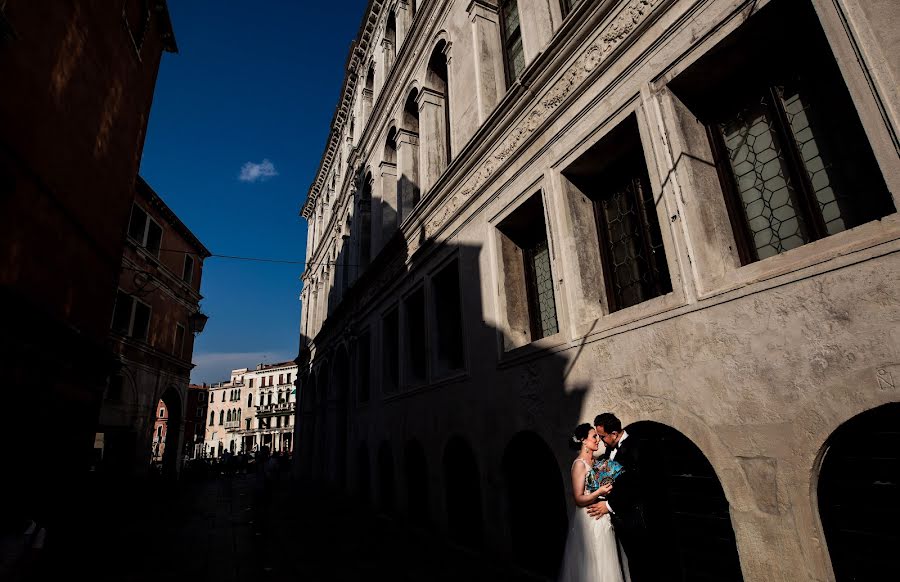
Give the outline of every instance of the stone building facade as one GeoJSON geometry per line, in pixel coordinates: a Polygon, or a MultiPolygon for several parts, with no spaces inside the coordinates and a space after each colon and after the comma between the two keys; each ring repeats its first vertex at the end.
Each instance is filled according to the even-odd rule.
{"type": "Polygon", "coordinates": [[[249,453],[258,451],[262,445],[268,446],[270,452],[292,453],[293,448],[296,390],[294,383],[297,377],[297,365],[291,361],[273,364],[260,364],[254,369],[245,368],[232,370],[230,381],[216,383],[210,386],[204,454],[213,458],[220,457],[226,450],[235,453],[249,453]]]}
{"type": "Polygon", "coordinates": [[[900,5],[886,0],[754,0],[440,1],[372,0],[363,17],[319,169],[300,213],[308,222],[307,271],[303,274],[298,469],[304,476],[348,489],[382,507],[535,572],[555,576],[572,507],[567,436],[574,425],[612,409],[652,453],[657,495],[653,519],[676,580],[870,580],[897,566],[890,515],[898,510],[896,472],[900,358],[900,215],[900,139],[900,5]]]}
{"type": "Polygon", "coordinates": [[[18,412],[2,428],[5,442],[26,441],[28,446],[12,447],[6,462],[21,472],[9,496],[17,501],[2,519],[27,517],[47,524],[76,505],[77,489],[91,466],[97,414],[108,376],[115,370],[116,360],[107,342],[128,221],[159,65],[164,53],[178,51],[165,0],[102,2],[3,0],[0,4],[0,161],[0,362],[9,375],[10,409],[18,412]],[[54,476],[67,474],[69,486],[60,492],[54,476]],[[40,411],[41,422],[21,411],[40,411]],[[52,465],[44,460],[47,453],[57,459],[52,465]]]}
{"type": "Polygon", "coordinates": [[[165,474],[173,475],[180,469],[184,442],[185,416],[188,412],[188,393],[195,334],[201,332],[208,317],[200,311],[203,260],[211,255],[208,250],[143,179],[137,177],[125,246],[121,261],[121,275],[108,339],[117,357],[118,371],[109,378],[95,431],[102,435],[101,466],[106,473],[123,476],[146,474],[153,457],[158,456],[165,474]],[[158,411],[165,409],[165,438],[161,444],[157,433],[158,411]]]}

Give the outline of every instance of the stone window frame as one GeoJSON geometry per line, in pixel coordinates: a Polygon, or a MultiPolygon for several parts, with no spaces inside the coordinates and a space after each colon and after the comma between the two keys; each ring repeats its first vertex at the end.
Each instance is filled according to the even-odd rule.
{"type": "Polygon", "coordinates": [[[428,322],[428,335],[430,342],[429,357],[429,380],[432,385],[448,381],[453,381],[463,378],[467,378],[469,374],[468,340],[467,325],[465,314],[465,289],[463,281],[462,256],[458,250],[453,250],[434,262],[425,276],[424,281],[426,288],[426,318],[428,322]],[[435,277],[450,267],[455,261],[457,271],[460,303],[459,308],[462,349],[462,367],[453,369],[441,369],[437,363],[437,343],[433,336],[439,330],[436,315],[435,287],[433,281],[435,277]]]}
{"type": "Polygon", "coordinates": [[[402,294],[398,303],[399,311],[398,328],[399,366],[399,380],[398,393],[411,392],[429,385],[432,374],[431,350],[433,343],[430,336],[433,326],[428,315],[429,311],[429,306],[432,302],[429,291],[429,286],[424,279],[420,279],[411,284],[402,294]],[[412,379],[410,370],[411,362],[411,355],[409,351],[413,343],[407,332],[410,319],[408,304],[410,299],[417,293],[421,293],[422,301],[422,322],[424,326],[422,341],[424,342],[424,377],[420,379],[412,379]]]}
{"type": "MultiPolygon", "coordinates": [[[[560,292],[564,297],[557,304],[571,306],[568,310],[559,309],[560,330],[569,329],[568,340],[573,340],[600,333],[672,310],[687,302],[683,281],[681,249],[672,225],[679,219],[674,210],[675,205],[668,190],[664,189],[656,160],[654,139],[646,107],[642,104],[641,94],[637,93],[624,100],[624,104],[601,122],[585,130],[579,141],[555,161],[545,174],[545,180],[550,186],[547,191],[546,210],[556,232],[560,233],[557,279],[564,281],[560,292]],[[585,242],[573,235],[579,221],[570,204],[571,197],[581,195],[562,174],[568,167],[632,116],[635,117],[647,172],[654,199],[672,288],[671,292],[625,308],[609,312],[604,276],[599,260],[599,249],[595,231],[589,241],[592,249],[597,246],[597,261],[592,261],[579,256],[579,242],[585,242]]],[[[589,224],[594,224],[592,209],[589,224]]],[[[588,117],[592,113],[585,110],[584,115],[588,117]]]]}
{"type": "Polygon", "coordinates": [[[496,324],[498,357],[501,362],[525,352],[553,348],[567,339],[568,307],[562,284],[561,248],[559,247],[558,232],[552,218],[551,193],[544,176],[540,176],[537,180],[521,188],[516,187],[517,194],[500,211],[489,218],[488,223],[491,231],[486,238],[492,264],[490,270],[494,277],[493,286],[499,291],[493,296],[496,324]],[[529,329],[527,338],[523,332],[517,335],[513,333],[509,317],[507,293],[504,281],[503,235],[498,226],[534,196],[540,196],[543,205],[544,221],[550,253],[550,262],[553,275],[558,330],[555,334],[531,341],[529,329]]]}
{"type": "MultiPolygon", "coordinates": [[[[670,90],[667,85],[743,24],[745,14],[735,11],[705,36],[683,30],[678,33],[686,39],[681,53],[673,57],[671,65],[652,79],[644,95],[644,101],[653,118],[652,131],[659,154],[659,173],[670,177],[665,186],[677,204],[677,214],[683,219],[681,227],[685,248],[689,249],[692,265],[691,273],[698,300],[712,297],[744,286],[769,280],[803,269],[813,268],[817,272],[828,268],[823,263],[840,256],[855,254],[851,261],[866,259],[872,253],[859,253],[900,237],[900,210],[885,217],[809,243],[763,260],[741,265],[723,191],[716,171],[704,126],[670,90]],[[689,40],[690,36],[700,37],[697,41],[689,40]]],[[[805,0],[813,3],[818,20],[832,52],[889,191],[893,193],[894,208],[900,209],[900,160],[892,143],[890,122],[882,113],[883,105],[874,92],[888,93],[860,56],[859,32],[852,29],[842,8],[816,0],[805,0]]],[[[761,0],[755,10],[764,8],[775,0],[761,0]]]]}

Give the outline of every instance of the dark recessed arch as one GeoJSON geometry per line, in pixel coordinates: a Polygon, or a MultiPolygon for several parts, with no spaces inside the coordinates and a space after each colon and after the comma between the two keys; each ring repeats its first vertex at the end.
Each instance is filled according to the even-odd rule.
{"type": "Polygon", "coordinates": [[[380,509],[388,513],[392,513],[395,508],[395,490],[394,465],[392,449],[389,441],[384,441],[380,446],[378,452],[377,465],[378,469],[378,504],[380,509]]]}
{"type": "Polygon", "coordinates": [[[484,531],[479,469],[474,454],[467,441],[458,435],[448,440],[443,457],[443,478],[445,494],[448,530],[451,538],[466,546],[477,548],[483,544],[484,531]]]}
{"type": "Polygon", "coordinates": [[[424,449],[418,440],[413,439],[407,442],[404,451],[404,470],[406,481],[406,487],[408,503],[408,514],[411,521],[425,526],[430,522],[429,507],[429,481],[427,461],[424,449]]]}
{"type": "Polygon", "coordinates": [[[714,580],[723,582],[743,580],[734,532],[731,523],[729,503],[713,467],[700,449],[686,436],[672,427],[652,421],[639,421],[625,428],[631,437],[641,441],[641,455],[642,481],[645,487],[645,517],[650,534],[658,549],[655,553],[675,580],[714,580]]]}
{"type": "Polygon", "coordinates": [[[900,531],[897,526],[900,515],[900,403],[889,403],[857,415],[840,426],[827,440],[818,481],[818,502],[820,515],[836,581],[884,580],[887,572],[900,573],[900,531]]]}
{"type": "Polygon", "coordinates": [[[559,570],[565,546],[568,524],[564,483],[555,456],[541,437],[530,431],[523,431],[514,436],[505,449],[502,460],[502,469],[506,488],[507,516],[515,558],[521,566],[547,576],[555,576],[559,570]],[[530,507],[528,511],[522,512],[521,507],[530,507]]]}

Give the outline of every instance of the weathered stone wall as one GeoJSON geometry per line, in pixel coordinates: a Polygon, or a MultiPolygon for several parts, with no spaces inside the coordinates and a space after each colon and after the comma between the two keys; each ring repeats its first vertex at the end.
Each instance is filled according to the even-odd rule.
{"type": "MultiPolygon", "coordinates": [[[[566,20],[554,20],[542,52],[531,49],[527,71],[475,128],[478,78],[485,64],[470,42],[478,19],[462,20],[461,2],[435,3],[413,38],[425,39],[445,30],[451,43],[451,135],[465,136],[450,165],[399,229],[399,242],[377,258],[319,326],[308,327],[311,370],[304,378],[297,433],[301,469],[318,479],[335,477],[325,457],[336,454],[345,462],[351,486],[364,495],[370,482],[377,498],[379,450],[389,444],[401,512],[411,513],[404,477],[406,443],[417,440],[426,451],[431,516],[446,530],[444,452],[449,440],[461,435],[473,448],[479,469],[487,545],[500,553],[510,553],[509,508],[501,465],[508,443],[522,430],[536,432],[553,451],[563,476],[572,460],[564,442],[572,426],[606,410],[615,410],[626,424],[646,419],[673,427],[693,441],[711,463],[727,497],[745,580],[831,580],[833,574],[818,513],[817,477],[826,439],[844,422],[862,412],[899,399],[900,320],[900,220],[897,213],[761,261],[741,266],[703,127],[668,87],[687,67],[770,2],[629,0],[580,5],[566,20]],[[636,122],[652,188],[673,292],[612,313],[604,296],[602,274],[586,249],[598,242],[563,171],[597,142],[629,118],[636,122]],[[427,385],[384,395],[379,390],[382,374],[381,318],[421,284],[430,298],[431,277],[453,256],[459,258],[466,361],[463,371],[447,376],[430,375],[427,385]],[[560,333],[522,345],[506,340],[518,331],[504,306],[517,295],[505,291],[502,241],[496,227],[536,191],[543,197],[560,333]],[[373,340],[369,365],[357,362],[359,336],[368,331],[373,340]],[[350,379],[337,382],[337,356],[343,349],[351,353],[350,379]],[[372,395],[365,402],[356,398],[361,374],[367,374],[372,395]],[[334,450],[341,419],[347,419],[346,451],[334,450]]],[[[865,8],[815,0],[814,6],[895,204],[900,190],[900,166],[895,145],[897,100],[891,64],[899,55],[885,22],[900,22],[900,10],[881,2],[865,8]]],[[[373,104],[373,117],[402,102],[415,68],[409,63],[400,79],[386,79],[392,100],[373,104]]],[[[377,162],[383,135],[371,124],[361,137],[357,158],[362,166],[377,162]]],[[[420,55],[430,55],[429,43],[422,39],[420,55]]],[[[400,338],[401,353],[416,339],[400,338]]]]}

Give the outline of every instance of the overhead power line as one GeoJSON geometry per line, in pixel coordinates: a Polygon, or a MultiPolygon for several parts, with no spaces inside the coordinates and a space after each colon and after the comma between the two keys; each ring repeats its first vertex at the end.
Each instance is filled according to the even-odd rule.
{"type": "MultiPolygon", "coordinates": [[[[286,259],[276,259],[257,257],[236,256],[211,253],[209,257],[252,262],[283,264],[314,265],[322,265],[343,266],[344,263],[324,261],[305,261],[286,259]]],[[[166,252],[186,254],[197,254],[196,252],[172,249],[166,249],[160,248],[160,252],[166,252]]],[[[346,266],[359,266],[349,264],[346,266]]]]}

